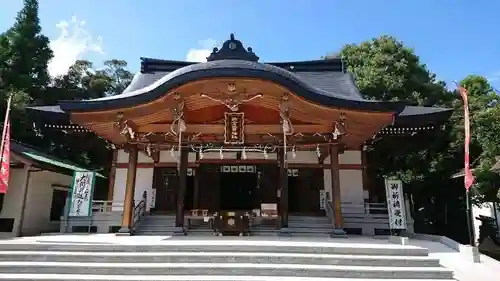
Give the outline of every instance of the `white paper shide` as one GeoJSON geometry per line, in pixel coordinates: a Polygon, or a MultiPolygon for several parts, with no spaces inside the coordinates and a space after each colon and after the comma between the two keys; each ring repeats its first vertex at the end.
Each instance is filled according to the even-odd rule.
{"type": "Polygon", "coordinates": [[[71,203],[68,216],[91,216],[91,205],[95,174],[94,172],[75,172],[73,179],[73,184],[71,196],[71,203]]]}
{"type": "Polygon", "coordinates": [[[406,217],[405,212],[403,188],[401,180],[393,179],[386,179],[385,182],[387,200],[390,229],[406,229],[406,217]]]}

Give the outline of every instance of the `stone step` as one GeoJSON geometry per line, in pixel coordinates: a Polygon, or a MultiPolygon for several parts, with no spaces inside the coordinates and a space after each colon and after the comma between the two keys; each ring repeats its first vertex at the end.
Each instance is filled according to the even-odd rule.
{"type": "Polygon", "coordinates": [[[333,231],[333,229],[332,227],[326,228],[303,228],[291,226],[289,226],[288,229],[289,232],[302,233],[329,233],[333,231]]]}
{"type": "Polygon", "coordinates": [[[329,221],[329,218],[327,217],[289,217],[288,221],[329,221]]]}
{"type": "MultiPolygon", "coordinates": [[[[300,277],[282,276],[238,276],[226,275],[222,276],[210,275],[153,275],[146,276],[136,275],[97,275],[55,274],[0,274],[0,280],[26,280],[49,281],[132,281],[156,281],[160,280],[169,281],[250,281],[385,281],[388,279],[374,279],[330,278],[300,277]]],[[[424,279],[391,279],[391,281],[421,281],[424,279]]],[[[447,279],[425,279],[425,281],[442,281],[447,279]]]]}
{"type": "Polygon", "coordinates": [[[139,225],[138,228],[138,229],[142,230],[143,229],[159,229],[159,230],[163,229],[167,229],[167,230],[171,229],[175,229],[175,226],[173,225],[154,225],[147,224],[143,225],[139,225]]]}
{"type": "Polygon", "coordinates": [[[304,233],[298,232],[290,232],[290,236],[293,237],[310,237],[321,238],[325,238],[330,237],[330,233],[323,232],[325,233],[317,232],[304,233]]]}
{"type": "Polygon", "coordinates": [[[175,224],[175,220],[140,220],[139,223],[146,224],[164,224],[171,223],[175,224]]]}
{"type": "Polygon", "coordinates": [[[129,252],[127,253],[105,252],[63,252],[41,251],[0,251],[0,261],[23,262],[71,262],[104,263],[174,263],[178,262],[183,263],[251,263],[274,264],[301,264],[363,266],[419,267],[439,267],[439,260],[433,258],[422,256],[407,257],[403,256],[374,256],[352,255],[309,254],[293,253],[288,253],[222,252],[215,253],[205,252],[193,253],[195,252],[160,252],[138,253],[129,252]]]}
{"type": "Polygon", "coordinates": [[[142,236],[169,236],[174,234],[174,232],[172,231],[137,231],[133,234],[135,235],[142,236]]]}
{"type": "Polygon", "coordinates": [[[0,243],[0,251],[59,251],[102,252],[156,252],[160,249],[164,249],[170,252],[240,252],[289,253],[316,253],[346,255],[368,255],[411,256],[428,256],[428,250],[423,248],[411,246],[403,246],[392,244],[355,244],[336,242],[306,242],[279,240],[249,240],[227,239],[202,240],[181,239],[177,240],[164,240],[160,243],[155,245],[133,245],[102,243],[77,243],[65,242],[57,243],[53,242],[35,243],[0,243]]]}
{"type": "Polygon", "coordinates": [[[333,225],[331,224],[317,224],[299,223],[288,223],[289,227],[302,228],[311,228],[322,229],[324,228],[329,229],[333,229],[333,225]]]}
{"type": "Polygon", "coordinates": [[[453,272],[447,269],[439,267],[385,267],[329,265],[295,264],[263,264],[241,263],[125,263],[100,263],[94,262],[90,263],[78,262],[2,262],[0,264],[0,273],[66,274],[86,274],[90,273],[98,275],[200,275],[206,274],[215,275],[283,276],[309,277],[346,278],[406,279],[453,279],[453,272]]]}
{"type": "Polygon", "coordinates": [[[302,220],[298,220],[290,221],[289,219],[288,224],[299,224],[316,225],[332,225],[332,222],[328,221],[312,221],[302,220]]]}

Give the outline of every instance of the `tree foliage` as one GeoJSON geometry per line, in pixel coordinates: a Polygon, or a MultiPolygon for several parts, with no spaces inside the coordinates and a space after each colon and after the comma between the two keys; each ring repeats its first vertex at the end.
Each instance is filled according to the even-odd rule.
{"type": "Polygon", "coordinates": [[[46,128],[44,124],[26,112],[26,107],[37,105],[53,105],[62,100],[76,100],[97,98],[121,93],[130,82],[133,75],[127,68],[127,63],[122,60],[111,60],[104,62],[104,68],[96,70],[90,61],[81,60],[72,65],[66,74],[56,77],[50,77],[47,66],[53,55],[52,51],[49,46],[49,39],[42,34],[38,13],[38,0],[24,0],[24,6],[17,16],[14,25],[0,35],[0,115],[5,116],[6,104],[9,94],[13,98],[11,115],[12,129],[12,138],[64,159],[68,159],[81,164],[102,168],[109,166],[111,154],[104,140],[90,134],[71,134],[46,128]]]}
{"type": "MultiPolygon", "coordinates": [[[[463,214],[464,204],[464,193],[463,180],[450,178],[464,168],[464,127],[463,102],[457,92],[448,90],[445,83],[436,80],[436,76],[420,60],[414,51],[392,36],[382,36],[359,44],[347,45],[339,52],[350,72],[354,74],[358,86],[367,99],[394,101],[405,101],[409,103],[427,106],[442,106],[452,108],[454,112],[443,131],[409,137],[400,137],[384,138],[377,142],[368,156],[370,171],[375,184],[383,185],[383,176],[397,176],[405,182],[405,189],[414,201],[416,209],[423,210],[422,220],[428,220],[436,232],[449,231],[444,225],[450,216],[443,219],[443,215],[452,206],[463,214]]],[[[475,170],[476,180],[474,196],[477,202],[494,200],[499,188],[495,184],[499,179],[498,175],[490,170],[500,152],[500,108],[495,106],[497,96],[486,79],[480,76],[470,75],[458,83],[468,90],[472,129],[472,136],[470,152],[472,166],[475,170]]],[[[465,225],[464,220],[460,219],[456,224],[465,225]]]]}

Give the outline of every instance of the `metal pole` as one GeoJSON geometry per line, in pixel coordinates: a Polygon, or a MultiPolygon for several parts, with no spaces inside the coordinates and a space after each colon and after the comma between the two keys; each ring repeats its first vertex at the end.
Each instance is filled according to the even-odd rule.
{"type": "Polygon", "coordinates": [[[499,225],[498,210],[497,203],[495,202],[493,202],[493,211],[495,219],[495,223],[497,227],[497,231],[499,231],[500,227],[499,229],[499,225]]]}
{"type": "Polygon", "coordinates": [[[474,247],[475,245],[475,237],[473,225],[473,220],[471,212],[470,203],[470,193],[468,189],[466,191],[466,212],[467,218],[466,216],[467,221],[467,225],[469,234],[469,239],[470,245],[474,247]]]}

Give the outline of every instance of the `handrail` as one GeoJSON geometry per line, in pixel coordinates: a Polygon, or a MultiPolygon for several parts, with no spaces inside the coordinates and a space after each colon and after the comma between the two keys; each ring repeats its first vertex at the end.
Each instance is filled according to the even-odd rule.
{"type": "Polygon", "coordinates": [[[92,203],[92,212],[95,213],[103,213],[112,212],[114,207],[115,208],[119,208],[119,210],[115,210],[121,212],[124,205],[124,201],[115,201],[97,200],[93,200],[92,203]]]}
{"type": "Polygon", "coordinates": [[[381,215],[388,216],[388,209],[386,203],[361,203],[345,202],[341,202],[341,210],[344,215],[381,215]]]}
{"type": "Polygon", "coordinates": [[[143,199],[136,205],[135,205],[133,210],[132,229],[136,230],[135,229],[136,226],[140,220],[145,214],[146,210],[147,198],[147,191],[144,191],[143,195],[143,199]]]}

